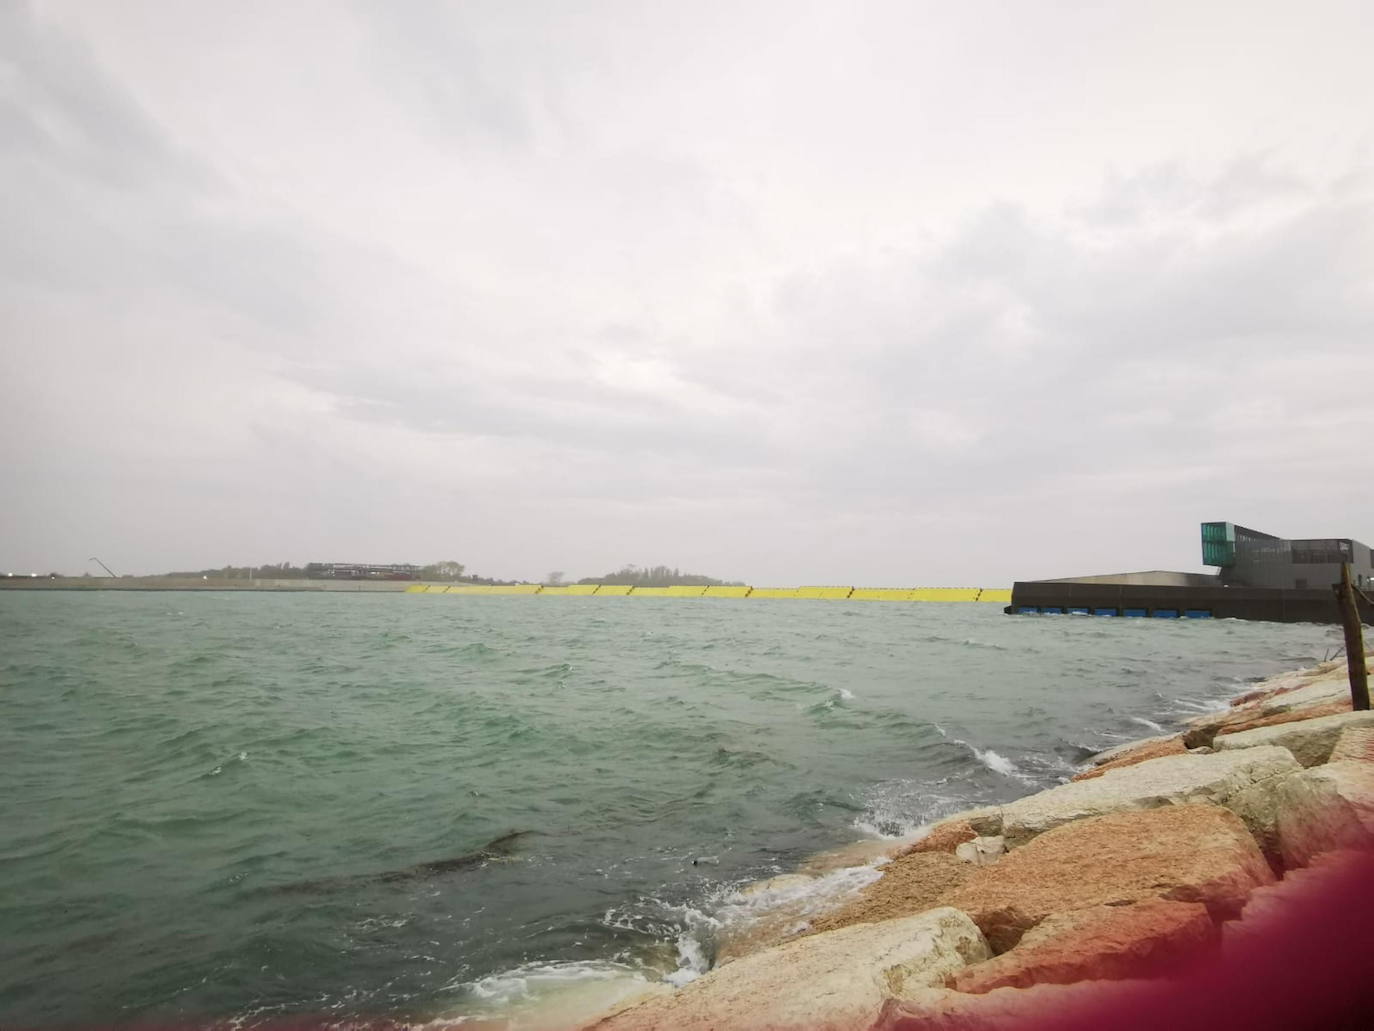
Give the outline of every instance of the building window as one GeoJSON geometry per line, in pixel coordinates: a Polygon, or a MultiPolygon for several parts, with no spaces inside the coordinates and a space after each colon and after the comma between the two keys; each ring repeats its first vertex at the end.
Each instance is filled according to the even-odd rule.
{"type": "Polygon", "coordinates": [[[1350,545],[1349,541],[1328,539],[1315,539],[1292,542],[1292,563],[1297,564],[1338,564],[1349,561],[1350,545]]]}

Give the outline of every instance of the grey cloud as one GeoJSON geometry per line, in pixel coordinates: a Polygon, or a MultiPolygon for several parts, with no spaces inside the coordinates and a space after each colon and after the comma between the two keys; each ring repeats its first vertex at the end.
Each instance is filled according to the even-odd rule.
{"type": "Polygon", "coordinates": [[[0,97],[0,116],[5,127],[0,143],[7,150],[26,145],[21,155],[115,190],[135,192],[203,187],[214,179],[207,167],[180,151],[166,135],[156,127],[117,81],[102,72],[85,45],[41,22],[31,4],[21,1],[0,6],[0,60],[8,67],[0,97]]]}
{"type": "Polygon", "coordinates": [[[1100,195],[1088,204],[1078,206],[1075,213],[1092,223],[1117,227],[1137,225],[1154,214],[1192,214],[1208,220],[1224,221],[1263,206],[1312,196],[1316,187],[1282,166],[1271,154],[1244,154],[1233,159],[1213,177],[1203,178],[1191,173],[1177,161],[1165,162],[1124,175],[1115,170],[1108,176],[1100,195]]]}
{"type": "MultiPolygon", "coordinates": [[[[963,234],[923,261],[901,260],[857,280],[853,270],[837,270],[828,289],[808,288],[809,305],[798,306],[795,334],[817,333],[820,343],[805,350],[809,362],[826,361],[815,380],[848,384],[851,410],[886,412],[871,435],[858,434],[823,475],[824,482],[869,483],[897,496],[917,496],[920,483],[975,498],[990,477],[1004,486],[1027,485],[1099,469],[1185,463],[1202,453],[1201,473],[1227,476],[1226,458],[1238,444],[1215,420],[1236,398],[1284,398],[1293,412],[1324,402],[1323,377],[1297,384],[1275,370],[1285,361],[1333,361],[1361,371],[1369,367],[1367,340],[1374,323],[1368,274],[1374,263],[1374,228],[1369,209],[1309,193],[1309,204],[1261,232],[1210,235],[1204,226],[1161,239],[1146,231],[1103,244],[1050,225],[1038,229],[1018,213],[1001,208],[973,221],[963,234]],[[979,447],[926,452],[912,434],[893,430],[896,416],[923,411],[953,426],[980,426],[979,447]],[[855,349],[839,346],[843,335],[862,342],[855,349]]],[[[1275,462],[1290,450],[1309,456],[1314,444],[1295,421],[1264,434],[1275,462]]]]}
{"type": "Polygon", "coordinates": [[[88,48],[39,21],[30,6],[8,5],[0,14],[0,56],[10,67],[0,113],[6,186],[0,207],[8,245],[0,250],[0,266],[12,281],[26,280],[62,289],[134,289],[177,286],[279,328],[298,329],[309,319],[308,307],[318,300],[318,257],[291,226],[263,226],[211,211],[235,207],[226,185],[207,165],[186,154],[94,60],[88,48]]]}
{"type": "Polygon", "coordinates": [[[553,88],[543,75],[544,57],[530,45],[521,13],[510,5],[453,5],[418,0],[402,4],[360,4],[354,9],[374,28],[372,56],[395,90],[429,116],[429,123],[439,132],[477,150],[485,143],[524,147],[534,142],[539,127],[556,108],[553,88]]]}

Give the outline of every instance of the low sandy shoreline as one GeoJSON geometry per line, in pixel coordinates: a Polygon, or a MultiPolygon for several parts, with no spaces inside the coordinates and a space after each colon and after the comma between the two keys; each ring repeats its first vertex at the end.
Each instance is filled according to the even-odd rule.
{"type": "Polygon", "coordinates": [[[1199,965],[1224,964],[1258,929],[1278,898],[1314,891],[1374,844],[1374,712],[1352,712],[1344,659],[1262,680],[1221,710],[1193,718],[1177,733],[1127,743],[1093,757],[1074,779],[1009,803],[955,814],[905,840],[863,842],[816,858],[803,869],[749,887],[739,894],[759,917],[720,941],[714,969],[679,989],[653,984],[596,1019],[571,1024],[611,1031],[651,1028],[1017,1027],[1030,1010],[1110,986],[1165,985],[1199,965]],[[848,879],[849,890],[825,899],[816,892],[840,870],[869,871],[848,879]]]}

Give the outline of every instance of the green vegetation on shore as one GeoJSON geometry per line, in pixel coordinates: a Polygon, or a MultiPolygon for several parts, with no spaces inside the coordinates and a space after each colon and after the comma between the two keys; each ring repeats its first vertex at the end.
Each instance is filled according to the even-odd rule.
{"type": "MultiPolygon", "coordinates": [[[[590,577],[575,581],[580,584],[607,585],[626,585],[640,587],[695,586],[740,586],[742,581],[723,580],[700,574],[682,572],[679,568],[662,565],[639,567],[631,564],[599,577],[590,577]]],[[[320,578],[322,565],[316,562],[300,566],[285,562],[246,566],[227,566],[156,574],[157,578],[178,579],[194,579],[199,578],[285,580],[320,578]]],[[[524,581],[479,576],[469,572],[463,563],[451,560],[430,563],[417,568],[416,579],[427,582],[458,583],[494,586],[514,585],[524,581]]],[[[565,582],[563,572],[552,572],[544,581],[552,586],[565,582]]]]}
{"type": "Polygon", "coordinates": [[[580,584],[623,585],[642,587],[695,586],[742,586],[742,581],[726,581],[699,574],[687,573],[662,565],[643,568],[628,564],[619,570],[600,577],[585,578],[576,582],[580,584]]]}

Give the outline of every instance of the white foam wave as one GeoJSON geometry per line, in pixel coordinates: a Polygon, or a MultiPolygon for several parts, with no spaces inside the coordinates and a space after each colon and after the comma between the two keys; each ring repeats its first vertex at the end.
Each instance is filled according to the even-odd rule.
{"type": "Polygon", "coordinates": [[[475,997],[504,1006],[531,997],[542,988],[556,987],[579,981],[608,981],[628,976],[643,979],[639,973],[629,966],[608,961],[592,960],[588,961],[558,961],[526,963],[512,969],[468,982],[465,986],[475,997]]]}
{"type": "Polygon", "coordinates": [[[905,824],[899,824],[887,819],[877,817],[871,820],[865,816],[859,816],[853,823],[854,828],[866,836],[878,839],[895,839],[907,836],[910,832],[905,824]]]}
{"type": "MultiPolygon", "coordinates": [[[[1114,743],[1132,741],[1137,740],[1137,736],[1132,733],[1125,733],[1119,732],[1102,730],[1104,731],[1090,731],[1104,740],[1114,743]]],[[[1091,745],[1080,745],[1092,751],[1102,751],[1101,744],[1093,744],[1091,745]]]]}
{"type": "Polygon", "coordinates": [[[1226,702],[1222,700],[1207,700],[1188,698],[1174,698],[1172,703],[1176,710],[1193,713],[1209,713],[1223,710],[1228,707],[1226,702]]]}
{"type": "Polygon", "coordinates": [[[981,641],[975,638],[970,637],[963,640],[963,645],[969,647],[975,647],[993,650],[1002,651],[1006,650],[1004,646],[991,642],[981,641]]]}
{"type": "Polygon", "coordinates": [[[935,728],[940,734],[953,742],[969,749],[977,760],[992,771],[1028,785],[1033,785],[1037,782],[1022,770],[1011,760],[990,748],[982,749],[962,739],[950,738],[941,726],[937,724],[935,728]]]}
{"type": "Polygon", "coordinates": [[[1082,767],[1060,755],[1052,754],[1036,756],[1029,759],[1037,771],[1061,781],[1066,780],[1081,771],[1082,767]]]}
{"type": "Polygon", "coordinates": [[[207,775],[212,777],[221,775],[224,771],[225,766],[231,763],[237,762],[241,763],[247,761],[249,754],[245,751],[241,751],[234,757],[229,760],[214,767],[207,775]]]}
{"type": "Polygon", "coordinates": [[[1034,780],[1019,769],[1014,762],[992,749],[979,749],[975,746],[970,746],[971,750],[979,761],[993,771],[1007,777],[1015,779],[1027,784],[1033,784],[1034,780]]]}
{"type": "Polygon", "coordinates": [[[1131,720],[1160,734],[1165,733],[1165,728],[1160,724],[1152,720],[1138,716],[1131,716],[1131,720]]]}
{"type": "Polygon", "coordinates": [[[847,701],[855,698],[853,692],[841,686],[838,690],[840,698],[847,701]]]}
{"type": "Polygon", "coordinates": [[[726,897],[716,910],[715,923],[721,929],[747,924],[782,908],[795,909],[804,915],[832,906],[837,899],[853,894],[879,877],[880,873],[876,864],[843,867],[816,877],[786,875],[737,890],[726,897]]]}
{"type": "Polygon", "coordinates": [[[678,955],[678,969],[665,975],[663,980],[675,987],[681,987],[698,978],[709,969],[709,964],[703,944],[691,933],[685,932],[677,938],[676,944],[678,955]]]}
{"type": "Polygon", "coordinates": [[[721,885],[712,896],[698,905],[658,903],[661,911],[675,918],[681,929],[675,940],[677,968],[663,975],[662,980],[677,987],[690,983],[710,969],[709,944],[714,941],[722,925],[720,919],[708,910],[721,893],[728,890],[721,885]]]}
{"type": "MultiPolygon", "coordinates": [[[[693,981],[711,969],[713,953],[720,942],[748,937],[752,930],[765,923],[784,924],[787,935],[803,930],[814,916],[835,906],[881,876],[876,864],[845,867],[817,876],[787,875],[754,884],[717,886],[707,897],[690,904],[675,904],[651,900],[660,915],[669,915],[680,930],[675,940],[677,968],[662,975],[661,980],[678,988],[693,981]]],[[[608,911],[607,917],[612,926],[621,926],[625,916],[608,911]]]]}
{"type": "Polygon", "coordinates": [[[605,960],[531,962],[474,980],[453,983],[444,987],[462,990],[470,1001],[464,1008],[467,1012],[414,1026],[429,1027],[460,1025],[472,1019],[499,1017],[510,1031],[542,1031],[555,1028],[566,1028],[572,1018],[590,1018],[622,1000],[645,990],[652,982],[639,970],[627,964],[605,960]]]}
{"type": "Polygon", "coordinates": [[[961,775],[934,781],[922,778],[889,780],[875,784],[865,795],[863,812],[856,817],[852,825],[866,837],[887,840],[907,838],[924,830],[950,813],[960,811],[980,804],[980,796],[968,791],[965,779],[961,775]]]}

